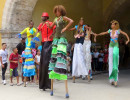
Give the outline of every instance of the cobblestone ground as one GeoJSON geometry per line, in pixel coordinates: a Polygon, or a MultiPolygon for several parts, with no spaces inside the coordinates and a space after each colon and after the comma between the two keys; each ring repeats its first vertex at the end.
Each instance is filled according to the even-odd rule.
{"type": "MultiPolygon", "coordinates": [[[[72,79],[70,79],[68,80],[69,88],[69,92],[70,96],[69,100],[130,100],[130,70],[121,70],[119,76],[119,84],[116,88],[110,85],[108,81],[108,74],[106,73],[95,75],[94,74],[93,79],[89,85],[87,81],[87,80],[78,79],[77,78],[76,83],[72,83],[72,79]]],[[[15,86],[17,85],[11,86],[9,84],[9,79],[7,80],[8,84],[6,85],[5,86],[0,83],[0,100],[65,100],[65,93],[64,82],[62,81],[55,81],[54,86],[54,97],[50,96],[50,90],[48,90],[45,92],[41,90],[38,89],[38,85],[36,85],[33,83],[29,83],[26,88],[22,86],[15,86]]],[[[0,80],[1,82],[1,78],[0,80]]],[[[14,81],[16,81],[15,79],[14,81]]]]}

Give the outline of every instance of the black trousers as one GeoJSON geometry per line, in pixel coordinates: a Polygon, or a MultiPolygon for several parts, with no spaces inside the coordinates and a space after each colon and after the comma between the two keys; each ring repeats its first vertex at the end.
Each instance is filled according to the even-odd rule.
{"type": "Polygon", "coordinates": [[[5,80],[5,75],[7,68],[7,63],[5,63],[4,66],[4,68],[2,68],[2,80],[5,80]]]}
{"type": "Polygon", "coordinates": [[[42,45],[42,49],[40,62],[39,75],[39,88],[41,89],[45,89],[49,88],[50,90],[51,86],[51,80],[49,79],[48,68],[51,55],[52,47],[52,41],[46,41],[48,42],[43,42],[42,45]]]}
{"type": "Polygon", "coordinates": [[[93,61],[94,68],[97,72],[98,68],[98,58],[94,58],[93,61]]]}
{"type": "Polygon", "coordinates": [[[103,62],[100,62],[98,63],[99,71],[103,71],[103,62]]]}

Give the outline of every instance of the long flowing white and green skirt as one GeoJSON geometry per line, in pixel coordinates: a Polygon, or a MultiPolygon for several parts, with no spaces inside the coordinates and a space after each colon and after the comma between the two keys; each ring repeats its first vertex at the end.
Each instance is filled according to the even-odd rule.
{"type": "Polygon", "coordinates": [[[118,72],[119,58],[119,49],[117,41],[116,43],[110,42],[109,49],[109,78],[110,82],[117,82],[118,80],[118,72]]]}

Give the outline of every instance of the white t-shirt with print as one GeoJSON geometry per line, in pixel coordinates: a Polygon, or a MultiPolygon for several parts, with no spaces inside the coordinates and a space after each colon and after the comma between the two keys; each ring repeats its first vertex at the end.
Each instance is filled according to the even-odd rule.
{"type": "Polygon", "coordinates": [[[41,56],[37,55],[36,54],[37,62],[40,63],[40,57],[41,56]]]}
{"type": "Polygon", "coordinates": [[[98,58],[99,54],[99,52],[94,52],[93,54],[94,58],[98,58]]]}
{"type": "Polygon", "coordinates": [[[102,53],[100,53],[99,62],[103,62],[103,60],[104,54],[102,53]]]}
{"type": "MultiPolygon", "coordinates": [[[[7,56],[8,58],[8,54],[7,50],[5,50],[1,49],[0,52],[0,57],[2,57],[2,62],[3,64],[7,63],[7,58],[8,60],[7,56]]],[[[1,63],[1,62],[0,61],[0,63],[1,63]]]]}

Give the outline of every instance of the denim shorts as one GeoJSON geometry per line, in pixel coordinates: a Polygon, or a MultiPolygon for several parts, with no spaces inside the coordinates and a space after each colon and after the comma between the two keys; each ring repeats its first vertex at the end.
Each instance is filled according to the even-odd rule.
{"type": "Polygon", "coordinates": [[[11,69],[10,70],[10,77],[14,77],[12,76],[17,77],[18,75],[18,66],[17,68],[11,69]]]}
{"type": "Polygon", "coordinates": [[[39,69],[39,65],[36,64],[37,69],[39,69]]]}

